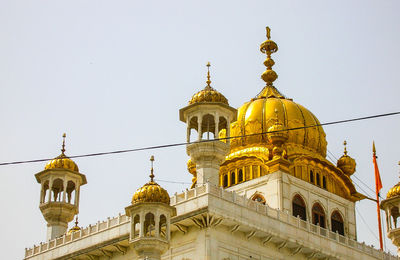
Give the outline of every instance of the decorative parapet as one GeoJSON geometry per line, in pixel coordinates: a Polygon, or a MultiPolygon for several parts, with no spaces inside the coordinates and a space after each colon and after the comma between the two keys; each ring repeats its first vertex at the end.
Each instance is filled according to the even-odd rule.
{"type": "Polygon", "coordinates": [[[101,222],[99,221],[94,225],[90,225],[87,227],[76,232],[69,234],[65,234],[62,236],[49,241],[44,243],[40,243],[39,245],[35,245],[31,248],[25,248],[25,258],[31,257],[44,252],[55,248],[72,242],[86,237],[112,228],[130,221],[129,217],[125,215],[119,214],[118,216],[113,218],[109,218],[106,220],[101,222]]]}
{"type": "Polygon", "coordinates": [[[329,230],[300,219],[300,218],[292,216],[289,212],[278,210],[254,201],[243,196],[238,195],[234,192],[227,191],[221,187],[215,186],[207,182],[206,184],[184,192],[180,194],[176,194],[171,197],[171,206],[179,207],[179,205],[191,200],[210,194],[214,196],[241,206],[246,208],[249,210],[262,214],[290,225],[312,233],[316,235],[337,243],[341,244],[362,252],[363,253],[379,259],[392,260],[398,259],[397,257],[385,252],[378,250],[371,246],[356,241],[345,236],[340,235],[329,230]]]}

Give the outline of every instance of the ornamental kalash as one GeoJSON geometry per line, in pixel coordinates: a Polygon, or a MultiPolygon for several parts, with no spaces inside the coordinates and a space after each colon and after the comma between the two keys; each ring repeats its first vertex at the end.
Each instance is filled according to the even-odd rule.
{"type": "MultiPolygon", "coordinates": [[[[48,242],[26,249],[25,259],[113,259],[168,260],[299,259],[364,259],[397,259],[397,257],[358,242],[356,231],[355,203],[366,197],[355,190],[351,177],[356,171],[356,161],[349,156],[345,141],[343,154],[335,165],[326,159],[327,146],[326,135],[319,121],[312,112],[281,93],[273,84],[278,75],[272,68],[275,63],[271,55],[278,51],[278,45],[272,40],[267,27],[267,40],[261,44],[260,49],[266,56],[264,63],[266,70],[260,75],[266,84],[257,95],[237,109],[230,106],[227,98],[212,87],[209,62],[205,88],[193,95],[186,106],[179,110],[179,119],[187,125],[187,153],[190,157],[187,166],[192,178],[192,185],[184,192],[171,196],[154,180],[153,167],[154,157],[151,157],[150,181],[137,190],[125,209],[125,213],[87,227],[78,227],[78,222],[67,232],[67,225],[78,212],[80,186],[86,184],[86,176],[79,172],[77,165],[65,155],[64,143],[61,155],[48,163],[44,171],[35,175],[41,186],[40,208],[48,224],[48,242]]],[[[394,222],[390,227],[390,235],[396,244],[400,244],[396,221],[399,216],[400,194],[397,184],[388,195],[388,202],[382,204],[394,222]]]]}

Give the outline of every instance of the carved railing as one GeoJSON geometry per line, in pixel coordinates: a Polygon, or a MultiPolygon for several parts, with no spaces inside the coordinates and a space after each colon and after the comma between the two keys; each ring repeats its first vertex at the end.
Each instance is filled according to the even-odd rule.
{"type": "Polygon", "coordinates": [[[371,246],[356,241],[345,236],[340,235],[329,230],[300,219],[299,217],[295,217],[290,214],[291,213],[271,208],[268,206],[254,201],[243,196],[238,195],[234,192],[228,191],[220,187],[208,183],[190,190],[187,190],[180,194],[176,194],[171,197],[171,206],[176,206],[185,202],[207,194],[211,194],[222,199],[236,204],[245,207],[249,210],[254,211],[272,218],[277,219],[288,224],[310,232],[314,234],[358,250],[378,258],[386,260],[393,260],[398,259],[397,257],[385,252],[378,250],[371,246]]]}
{"type": "Polygon", "coordinates": [[[112,218],[108,218],[106,221],[98,222],[94,225],[90,225],[87,227],[78,231],[74,232],[70,234],[65,234],[62,236],[49,241],[44,243],[40,243],[39,245],[35,245],[31,248],[25,248],[25,258],[30,257],[35,255],[55,248],[89,236],[99,232],[101,232],[130,221],[129,217],[125,215],[119,214],[119,216],[112,218]]]}

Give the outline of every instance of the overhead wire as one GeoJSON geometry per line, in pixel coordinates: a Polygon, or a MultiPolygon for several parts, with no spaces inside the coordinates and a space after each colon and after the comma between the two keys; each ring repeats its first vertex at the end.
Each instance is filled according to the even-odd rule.
{"type": "MultiPolygon", "coordinates": [[[[306,126],[290,128],[282,130],[269,131],[258,133],[248,134],[237,136],[232,136],[220,138],[202,140],[191,142],[185,142],[168,144],[152,146],[137,148],[104,152],[93,153],[80,155],[69,156],[69,158],[79,158],[100,156],[125,153],[142,151],[149,150],[161,149],[166,148],[187,145],[195,143],[199,143],[220,141],[253,136],[274,133],[299,130],[316,127],[323,126],[346,123],[377,118],[391,116],[400,114],[400,111],[394,112],[369,116],[348,119],[318,124],[306,126]]],[[[22,161],[4,162],[0,163],[0,166],[21,164],[41,162],[47,161],[53,158],[43,158],[45,159],[23,160],[22,161]]]]}

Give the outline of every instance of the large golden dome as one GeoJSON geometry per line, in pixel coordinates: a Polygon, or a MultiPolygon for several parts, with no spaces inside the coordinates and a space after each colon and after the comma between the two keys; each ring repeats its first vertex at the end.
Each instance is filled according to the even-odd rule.
{"type": "Polygon", "coordinates": [[[63,136],[63,140],[62,149],[61,148],[62,153],[58,156],[50,161],[45,165],[45,170],[52,169],[66,169],[74,171],[79,172],[79,169],[76,163],[71,159],[65,155],[65,139],[66,135],[64,132],[63,136]]]}
{"type": "MultiPolygon", "coordinates": [[[[151,167],[150,181],[140,188],[135,192],[132,198],[132,204],[141,203],[145,203],[150,202],[170,204],[170,198],[168,192],[155,182],[154,181],[153,167],[151,167]]],[[[154,156],[151,156],[151,162],[153,163],[154,160],[154,156]]]]}
{"type": "Polygon", "coordinates": [[[288,131],[288,139],[286,143],[289,158],[292,154],[301,153],[315,153],[325,158],[327,146],[326,135],[321,126],[314,126],[320,124],[317,118],[306,108],[290,99],[285,98],[274,86],[266,86],[258,96],[245,104],[238,109],[238,119],[235,123],[231,124],[231,136],[238,136],[251,135],[247,137],[233,139],[231,143],[231,151],[233,152],[247,147],[268,145],[267,136],[258,134],[266,132],[275,122],[277,117],[286,129],[300,128],[297,130],[292,130],[288,131]]]}

